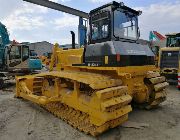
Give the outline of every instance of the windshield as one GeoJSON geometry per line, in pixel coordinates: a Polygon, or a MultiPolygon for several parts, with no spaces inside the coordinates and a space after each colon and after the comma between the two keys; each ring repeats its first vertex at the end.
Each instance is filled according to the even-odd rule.
{"type": "Polygon", "coordinates": [[[9,53],[10,59],[10,60],[15,59],[21,59],[21,46],[12,46],[10,50],[10,55],[9,53]]]}
{"type": "Polygon", "coordinates": [[[122,10],[115,10],[114,13],[114,35],[115,37],[128,39],[137,40],[138,36],[137,38],[137,31],[138,27],[137,20],[137,16],[133,15],[132,13],[126,12],[127,13],[120,11],[122,10]]]}
{"type": "Polygon", "coordinates": [[[96,14],[92,16],[92,40],[99,40],[104,39],[109,37],[109,12],[104,12],[102,13],[96,14]]]}
{"type": "Polygon", "coordinates": [[[180,47],[180,37],[168,37],[167,42],[167,46],[170,47],[180,47]]]}

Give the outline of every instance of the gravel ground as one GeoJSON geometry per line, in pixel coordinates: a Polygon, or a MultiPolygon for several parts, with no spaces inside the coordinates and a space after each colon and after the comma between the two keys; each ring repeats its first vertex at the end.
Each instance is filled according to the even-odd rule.
{"type": "Polygon", "coordinates": [[[47,140],[69,140],[73,139],[88,140],[98,139],[113,140],[149,140],[180,140],[180,93],[175,86],[170,86],[168,89],[168,100],[159,107],[150,111],[135,109],[130,113],[129,118],[130,121],[138,123],[145,123],[149,125],[148,127],[141,129],[131,128],[127,128],[120,126],[116,128],[112,129],[108,131],[96,138],[86,135],[73,128],[61,120],[55,117],[37,105],[27,101],[20,99],[13,98],[14,86],[10,86],[4,91],[0,90],[0,140],[47,140]]]}

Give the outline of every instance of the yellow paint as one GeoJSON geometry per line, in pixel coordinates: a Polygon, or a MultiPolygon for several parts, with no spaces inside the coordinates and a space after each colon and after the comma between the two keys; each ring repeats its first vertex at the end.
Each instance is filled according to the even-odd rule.
{"type": "Polygon", "coordinates": [[[108,64],[108,56],[105,56],[105,64],[108,64]]]}
{"type": "MultiPolygon", "coordinates": [[[[179,68],[169,68],[165,67],[160,69],[160,73],[163,74],[167,75],[172,74],[173,74],[177,75],[180,70],[180,57],[179,60],[177,63],[179,63],[179,68]]],[[[160,68],[161,62],[161,58],[162,60],[161,56],[162,52],[166,52],[167,50],[167,52],[172,51],[179,51],[180,53],[180,47],[165,47],[160,49],[159,58],[159,64],[158,64],[160,68]]]]}

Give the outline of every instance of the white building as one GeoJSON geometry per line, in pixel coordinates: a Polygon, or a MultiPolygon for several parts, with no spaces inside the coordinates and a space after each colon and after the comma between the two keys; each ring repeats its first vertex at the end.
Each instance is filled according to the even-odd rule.
{"type": "Polygon", "coordinates": [[[34,50],[38,55],[39,56],[43,55],[44,53],[48,53],[52,52],[53,46],[54,45],[46,41],[41,41],[43,42],[39,42],[31,43],[29,46],[30,50],[34,50]]]}

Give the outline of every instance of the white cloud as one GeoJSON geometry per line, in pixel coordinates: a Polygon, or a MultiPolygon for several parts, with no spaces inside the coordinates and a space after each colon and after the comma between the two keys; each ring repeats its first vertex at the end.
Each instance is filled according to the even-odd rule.
{"type": "Polygon", "coordinates": [[[111,2],[113,0],[90,0],[91,2],[96,3],[100,3],[111,2]]]}
{"type": "Polygon", "coordinates": [[[18,30],[30,30],[40,27],[44,26],[43,18],[39,16],[37,17],[32,18],[27,16],[19,16],[19,17],[11,15],[12,16],[10,16],[5,20],[2,22],[5,23],[5,24],[10,32],[10,33],[15,31],[18,30]]]}
{"type": "Polygon", "coordinates": [[[153,4],[147,7],[140,7],[135,9],[139,9],[143,11],[143,13],[139,18],[139,23],[141,31],[141,38],[148,39],[149,33],[149,31],[154,30],[164,34],[171,32],[180,32],[179,26],[180,20],[180,2],[177,1],[176,4],[170,3],[160,2],[162,3],[153,4]]]}
{"type": "Polygon", "coordinates": [[[64,12],[63,17],[59,18],[54,20],[53,23],[54,24],[56,29],[64,28],[69,27],[77,27],[78,25],[78,17],[69,15],[70,14],[65,14],[64,12]]]}
{"type": "MultiPolygon", "coordinates": [[[[69,32],[71,29],[77,34],[78,22],[78,17],[73,16],[66,14],[62,14],[58,12],[50,10],[46,8],[32,4],[24,2],[21,0],[15,0],[17,1],[12,0],[11,4],[6,0],[1,0],[0,13],[0,19],[7,27],[10,32],[11,39],[16,39],[22,41],[41,41],[45,40],[53,43],[56,42],[60,42],[60,44],[71,43],[71,36],[69,32]]],[[[163,2],[155,4],[150,5],[145,7],[137,7],[135,8],[144,12],[139,18],[139,22],[141,31],[141,37],[147,39],[148,39],[149,31],[156,30],[163,34],[170,32],[179,32],[180,15],[179,12],[180,6],[180,2],[177,1],[176,4],[163,2]]],[[[112,0],[88,0],[94,2],[105,3],[112,0]]],[[[66,2],[71,0],[51,0],[60,3],[66,2]]]]}
{"type": "MultiPolygon", "coordinates": [[[[16,2],[9,5],[9,2],[5,0],[2,0],[1,4],[4,6],[0,8],[0,21],[4,24],[5,24],[7,28],[10,33],[10,38],[18,40],[20,42],[28,42],[43,41],[45,40],[54,43],[54,42],[58,42],[59,39],[61,44],[71,43],[71,36],[69,32],[71,30],[77,32],[78,18],[66,14],[62,15],[47,8],[18,0],[16,2]],[[58,19],[57,19],[56,16],[59,17],[63,17],[58,19]],[[66,30],[65,28],[61,27],[66,27],[66,30]]],[[[56,2],[62,2],[60,3],[71,1],[69,0],[50,0],[56,2]]]]}
{"type": "Polygon", "coordinates": [[[5,24],[10,32],[11,33],[17,30],[32,30],[32,29],[44,26],[44,24],[45,24],[42,16],[38,15],[39,14],[45,14],[47,13],[47,9],[43,7],[38,6],[30,4],[24,3],[21,8],[19,8],[12,13],[1,21],[3,22],[1,23],[5,24]]]}

